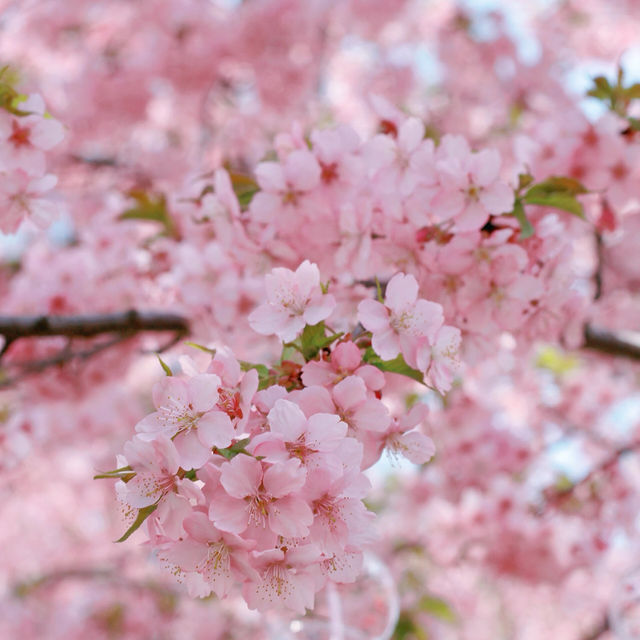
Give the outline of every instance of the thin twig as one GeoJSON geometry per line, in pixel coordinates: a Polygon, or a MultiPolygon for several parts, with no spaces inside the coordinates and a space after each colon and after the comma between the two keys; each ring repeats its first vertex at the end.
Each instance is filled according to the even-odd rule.
{"type": "Polygon", "coordinates": [[[52,356],[38,360],[11,363],[11,368],[18,368],[21,374],[0,380],[0,389],[13,386],[29,376],[40,373],[48,368],[62,365],[73,360],[87,360],[98,353],[129,339],[136,334],[131,333],[127,334],[118,335],[111,339],[92,346],[91,348],[79,351],[72,351],[69,344],[52,356]]]}
{"type": "Polygon", "coordinates": [[[562,503],[573,494],[580,487],[584,486],[593,480],[598,474],[606,472],[614,466],[625,455],[636,452],[640,447],[640,441],[635,441],[615,450],[592,469],[581,479],[572,484],[566,488],[554,489],[545,492],[546,505],[557,505],[562,503]]]}
{"type": "Polygon", "coordinates": [[[603,291],[603,278],[602,274],[604,261],[604,248],[602,236],[600,232],[596,231],[595,234],[597,265],[594,274],[595,291],[594,296],[594,301],[601,298],[603,291]]]}

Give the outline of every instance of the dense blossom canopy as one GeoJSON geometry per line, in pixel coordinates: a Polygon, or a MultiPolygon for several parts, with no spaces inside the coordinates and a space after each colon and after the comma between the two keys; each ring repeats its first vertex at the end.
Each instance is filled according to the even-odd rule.
{"type": "Polygon", "coordinates": [[[0,0],[0,537],[0,638],[132,638],[368,638],[630,640],[640,637],[639,484],[640,234],[640,6],[632,0],[479,3],[448,0],[96,0],[0,0]]]}

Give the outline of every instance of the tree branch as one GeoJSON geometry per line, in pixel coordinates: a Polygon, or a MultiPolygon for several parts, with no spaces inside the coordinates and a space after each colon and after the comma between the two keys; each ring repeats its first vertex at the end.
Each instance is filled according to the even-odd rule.
{"type": "Polygon", "coordinates": [[[640,360],[640,332],[625,331],[611,332],[595,328],[587,324],[584,330],[584,348],[615,356],[619,356],[626,357],[631,359],[640,360]]]}
{"type": "Polygon", "coordinates": [[[19,382],[24,378],[54,366],[60,366],[73,360],[87,360],[98,353],[127,340],[141,332],[173,332],[171,339],[157,349],[162,352],[172,346],[189,333],[189,322],[180,315],[161,312],[130,310],[106,314],[66,316],[0,316],[0,334],[6,339],[0,351],[0,359],[6,354],[11,345],[21,338],[64,336],[69,339],[68,344],[53,355],[42,359],[23,362],[11,362],[8,368],[17,369],[17,374],[0,378],[0,389],[9,387],[19,382]],[[71,341],[75,338],[89,339],[103,334],[112,334],[111,338],[99,341],[82,350],[72,350],[71,341]]]}
{"type": "Polygon", "coordinates": [[[631,453],[637,452],[640,447],[640,441],[633,441],[613,451],[589,471],[585,476],[569,486],[565,488],[556,488],[552,487],[544,492],[545,502],[543,506],[543,510],[548,506],[558,507],[563,505],[567,499],[571,498],[577,489],[586,485],[593,480],[598,474],[605,473],[616,465],[622,457],[631,453]]]}
{"type": "Polygon", "coordinates": [[[92,337],[106,333],[135,333],[145,331],[170,331],[186,336],[189,332],[189,322],[182,316],[170,313],[149,311],[138,311],[133,309],[128,311],[102,314],[63,316],[0,316],[0,334],[9,342],[22,338],[31,337],[63,336],[76,337],[92,337]]]}

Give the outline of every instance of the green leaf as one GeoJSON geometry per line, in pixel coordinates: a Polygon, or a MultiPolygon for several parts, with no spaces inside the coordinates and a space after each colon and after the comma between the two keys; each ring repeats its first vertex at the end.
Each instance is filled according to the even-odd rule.
{"type": "Polygon", "coordinates": [[[518,192],[526,188],[533,183],[534,179],[532,175],[527,173],[522,173],[518,175],[518,192]]]}
{"type": "Polygon", "coordinates": [[[301,348],[297,344],[293,343],[287,343],[283,345],[282,355],[281,353],[280,363],[287,361],[297,362],[302,360],[301,353],[301,348]]]}
{"type": "Polygon", "coordinates": [[[229,174],[234,192],[238,200],[241,209],[245,210],[251,202],[254,196],[260,189],[256,181],[251,177],[240,173],[229,171],[229,174]]]}
{"type": "Polygon", "coordinates": [[[562,493],[566,493],[572,490],[575,485],[573,481],[564,473],[560,473],[556,475],[553,487],[556,492],[562,493]]]}
{"type": "Polygon", "coordinates": [[[344,333],[336,333],[329,336],[325,336],[326,328],[323,321],[315,325],[306,325],[301,336],[300,343],[300,349],[306,361],[313,359],[317,355],[319,351],[328,346],[333,342],[341,337],[344,333]]]}
{"type": "Polygon", "coordinates": [[[189,470],[184,472],[183,476],[182,477],[186,479],[193,480],[197,480],[197,474],[196,469],[191,469],[189,470]]]}
{"type": "Polygon", "coordinates": [[[157,222],[161,224],[164,228],[163,234],[174,238],[178,238],[179,234],[176,226],[166,206],[166,197],[162,194],[152,194],[140,189],[133,189],[127,193],[135,202],[135,205],[127,209],[119,216],[118,220],[141,220],[157,222]]]}
{"type": "Polygon", "coordinates": [[[454,611],[446,601],[438,597],[431,595],[425,595],[420,599],[418,606],[420,610],[448,623],[456,623],[457,617],[454,611]]]}
{"type": "Polygon", "coordinates": [[[21,110],[19,107],[20,103],[24,102],[29,96],[19,93],[13,86],[19,82],[19,77],[16,70],[7,65],[0,69],[0,107],[12,114],[20,117],[30,115],[32,112],[21,110]]]}
{"type": "Polygon", "coordinates": [[[513,214],[519,222],[521,230],[520,239],[524,240],[534,235],[535,231],[531,223],[526,216],[524,208],[521,199],[517,198],[514,204],[513,214]]]}
{"type": "Polygon", "coordinates": [[[613,94],[613,88],[610,84],[607,78],[603,76],[598,76],[593,79],[594,83],[594,88],[588,91],[586,95],[602,100],[611,98],[613,94]]]}
{"type": "Polygon", "coordinates": [[[640,119],[632,117],[628,118],[629,125],[633,131],[640,131],[640,119]]]}
{"type": "Polygon", "coordinates": [[[636,83],[625,89],[625,96],[629,99],[636,99],[640,98],[640,83],[636,83]]]}
{"type": "Polygon", "coordinates": [[[375,278],[376,290],[376,295],[377,301],[381,303],[382,305],[384,302],[384,296],[383,294],[381,285],[377,277],[375,278]]]}
{"type": "Polygon", "coordinates": [[[197,343],[190,341],[186,341],[184,344],[188,346],[192,347],[204,352],[208,353],[213,356],[212,357],[216,355],[216,350],[197,343]]]}
{"type": "Polygon", "coordinates": [[[164,361],[160,356],[159,354],[156,354],[160,364],[162,368],[166,375],[167,376],[171,376],[173,375],[171,370],[169,366],[164,361]]]}
{"type": "Polygon", "coordinates": [[[255,364],[244,361],[239,361],[242,370],[247,371],[254,369],[258,372],[259,380],[258,391],[273,385],[276,381],[276,377],[275,373],[270,371],[268,367],[262,364],[255,364]]]}
{"type": "Polygon", "coordinates": [[[552,207],[566,211],[584,219],[584,215],[582,206],[575,196],[581,194],[587,193],[587,189],[578,181],[571,178],[554,176],[529,188],[523,198],[523,203],[552,207]]]}
{"type": "Polygon", "coordinates": [[[125,482],[127,482],[136,475],[135,474],[130,466],[126,466],[113,470],[94,475],[92,479],[121,479],[125,482]]]}
{"type": "Polygon", "coordinates": [[[589,191],[577,180],[569,177],[561,176],[553,176],[537,184],[530,188],[526,195],[531,193],[538,194],[543,194],[566,193],[571,195],[575,195],[587,193],[589,191]]]}
{"type": "Polygon", "coordinates": [[[132,525],[127,530],[116,542],[123,542],[129,538],[142,524],[157,508],[158,504],[156,503],[140,509],[136,518],[132,525]]]}
{"type": "Polygon", "coordinates": [[[405,611],[401,611],[392,637],[395,640],[427,640],[428,636],[425,630],[415,622],[411,616],[410,612],[405,611]]]}
{"type": "Polygon", "coordinates": [[[410,367],[405,361],[401,353],[394,360],[382,360],[369,346],[364,355],[364,360],[368,363],[384,371],[395,373],[406,376],[424,384],[424,373],[410,367]]]}
{"type": "Polygon", "coordinates": [[[250,438],[246,438],[238,441],[229,447],[224,449],[217,449],[217,453],[221,455],[230,460],[237,455],[241,453],[246,453],[245,448],[250,441],[250,438]]]}

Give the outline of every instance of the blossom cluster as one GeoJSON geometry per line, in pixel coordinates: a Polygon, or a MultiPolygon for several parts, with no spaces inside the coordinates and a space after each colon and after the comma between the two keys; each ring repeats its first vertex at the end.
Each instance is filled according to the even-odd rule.
{"type": "MultiPolygon", "coordinates": [[[[547,173],[517,177],[513,169],[504,166],[504,154],[493,148],[472,149],[466,137],[447,134],[437,144],[427,135],[425,124],[417,118],[395,113],[392,120],[382,119],[389,107],[380,105],[383,132],[363,139],[348,125],[312,131],[308,138],[295,130],[276,139],[278,159],[260,163],[255,170],[258,192],[253,196],[243,223],[257,251],[266,251],[288,265],[308,258],[317,261],[326,275],[344,285],[378,279],[388,282],[394,271],[401,270],[417,282],[416,290],[442,306],[443,320],[473,338],[469,343],[486,353],[502,331],[531,338],[563,335],[580,317],[580,296],[569,289],[571,249],[565,234],[572,223],[571,216],[526,204],[533,238],[527,240],[515,213],[523,203],[518,180],[526,176],[527,186],[540,179],[539,190],[548,190],[547,173]]],[[[423,327],[429,348],[445,350],[458,339],[456,333],[443,329],[437,338],[433,332],[438,321],[432,308],[431,328],[423,327]]],[[[408,346],[402,351],[415,367],[424,369],[429,356],[427,348],[410,355],[408,346]]],[[[387,343],[384,353],[400,352],[387,343]]],[[[579,208],[571,193],[568,198],[579,208]]]]}
{"type": "Polygon", "coordinates": [[[5,103],[0,111],[0,204],[3,212],[0,218],[0,232],[14,232],[26,218],[41,226],[51,221],[59,206],[51,196],[51,190],[57,185],[57,176],[47,172],[46,152],[61,142],[64,136],[63,125],[46,112],[43,99],[39,94],[21,95],[4,82],[0,75],[0,84],[5,103]]]}
{"type": "MultiPolygon", "coordinates": [[[[386,289],[392,315],[385,342],[379,340],[380,323],[374,327],[373,337],[364,330],[358,337],[327,332],[326,325],[336,302],[320,285],[318,266],[305,261],[295,272],[279,267],[266,277],[267,302],[255,310],[249,320],[257,331],[279,335],[300,359],[284,360],[270,368],[238,361],[229,350],[218,350],[204,372],[189,359],[182,359],[182,375],[168,375],[153,387],[154,411],[136,424],[137,435],[126,444],[117,470],[105,475],[118,478],[117,493],[132,526],[125,538],[144,521],[149,538],[162,561],[194,595],[224,597],[240,585],[250,607],[264,610],[282,605],[300,613],[313,606],[315,593],[328,582],[352,582],[359,574],[364,546],[372,540],[371,514],[362,501],[371,486],[362,471],[373,464],[385,449],[419,464],[427,462],[435,452],[433,441],[420,430],[428,410],[420,403],[405,415],[394,416],[382,400],[385,384],[385,363],[400,355],[389,343],[400,340],[408,365],[418,361],[425,371],[431,358],[422,352],[433,347],[438,383],[450,386],[436,335],[443,331],[441,306],[414,298],[418,286],[413,277],[398,273],[386,289]]],[[[363,301],[362,324],[368,326],[367,301],[363,301]]],[[[384,317],[386,306],[380,305],[374,316],[384,317]]]]}

